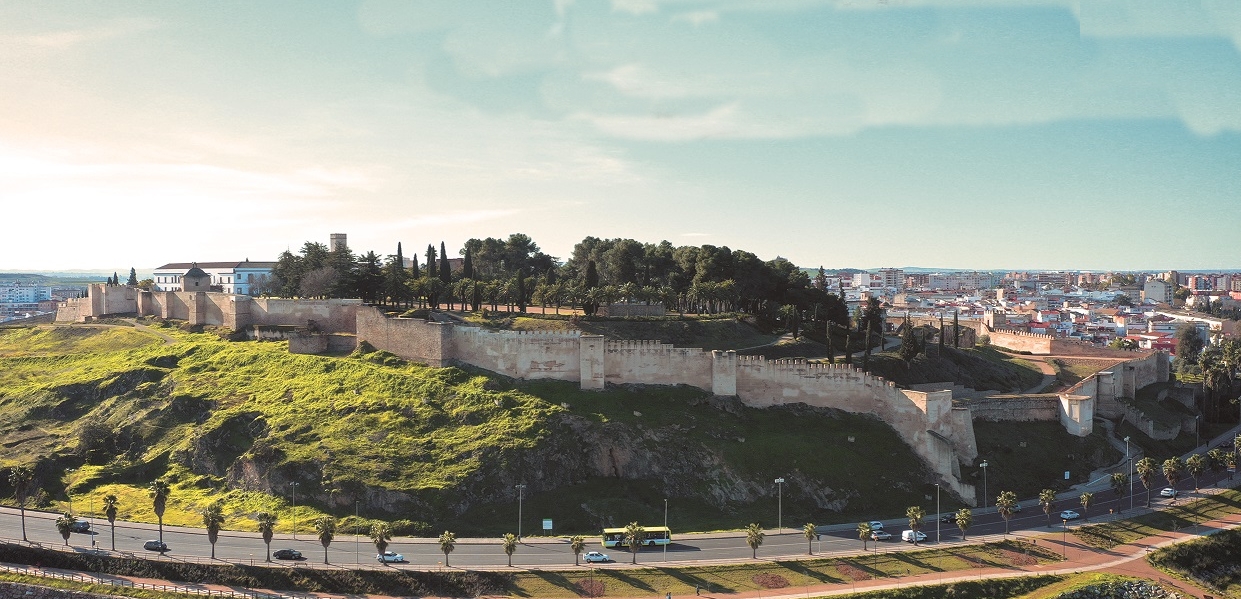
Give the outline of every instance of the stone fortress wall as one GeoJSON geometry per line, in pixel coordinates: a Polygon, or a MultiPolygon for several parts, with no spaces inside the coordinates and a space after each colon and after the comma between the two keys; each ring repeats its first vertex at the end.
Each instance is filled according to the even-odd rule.
{"type": "MultiPolygon", "coordinates": [[[[1167,380],[1168,368],[1165,354],[1140,355],[1111,371],[1094,375],[1064,394],[985,398],[954,407],[952,391],[916,391],[899,389],[892,383],[849,366],[738,356],[735,352],[676,347],[656,341],[624,341],[573,332],[491,331],[475,327],[415,319],[393,318],[356,300],[285,300],[200,292],[147,292],[125,287],[93,286],[88,297],[63,303],[57,321],[84,321],[110,314],[150,315],[241,330],[247,327],[272,326],[298,327],[289,337],[290,352],[309,353],[349,350],[358,340],[412,361],[439,367],[462,363],[519,379],[549,379],[576,382],[584,389],[603,389],[608,384],[690,385],[722,396],[736,396],[748,406],[764,407],[798,403],[872,415],[888,422],[948,487],[968,502],[975,499],[974,487],[960,479],[960,465],[971,464],[978,454],[973,427],[974,416],[987,420],[1059,420],[1071,434],[1090,435],[1095,409],[1106,415],[1121,412],[1120,397],[1131,397],[1134,390],[1157,380],[1167,380]]],[[[1033,344],[1046,342],[1026,334],[1033,344]]]]}

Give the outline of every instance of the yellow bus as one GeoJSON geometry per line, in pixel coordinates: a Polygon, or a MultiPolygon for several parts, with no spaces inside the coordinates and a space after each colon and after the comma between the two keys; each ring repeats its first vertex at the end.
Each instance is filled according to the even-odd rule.
{"type": "MultiPolygon", "coordinates": [[[[650,546],[667,545],[671,543],[671,533],[669,527],[658,526],[656,527],[644,527],[643,539],[640,545],[650,546]]],[[[602,545],[609,548],[627,546],[625,528],[604,528],[602,535],[602,545]]]]}

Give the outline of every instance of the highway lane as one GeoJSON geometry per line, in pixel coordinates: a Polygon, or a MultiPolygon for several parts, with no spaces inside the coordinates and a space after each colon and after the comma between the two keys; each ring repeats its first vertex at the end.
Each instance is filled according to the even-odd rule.
{"type": "MultiPolygon", "coordinates": [[[[208,561],[211,549],[203,529],[164,526],[164,539],[171,549],[165,557],[142,549],[144,540],[157,538],[156,525],[117,522],[115,543],[119,552],[161,559],[208,561]]],[[[665,551],[661,548],[644,548],[638,555],[639,564],[748,559],[752,553],[741,533],[722,535],[674,535],[675,542],[665,551]]],[[[535,538],[522,544],[512,558],[514,566],[533,567],[560,566],[574,563],[568,540],[535,538]]],[[[453,566],[497,567],[508,564],[498,539],[461,539],[448,559],[453,566]]],[[[267,550],[257,533],[224,531],[216,546],[216,557],[224,561],[261,563],[267,550]]],[[[339,566],[359,565],[377,567],[374,547],[364,534],[356,542],[353,533],[341,530],[327,550],[329,562],[339,566]]],[[[397,538],[388,549],[404,554],[410,562],[396,567],[417,568],[437,567],[444,559],[436,539],[397,538]]],[[[783,535],[769,532],[758,554],[765,558],[806,555],[808,543],[799,529],[785,528],[783,535]]],[[[813,544],[816,554],[858,550],[862,547],[853,525],[822,527],[823,533],[813,544]]],[[[300,550],[306,559],[301,564],[322,564],[325,550],[312,533],[303,530],[295,541],[291,535],[276,535],[271,549],[290,548],[300,550]]],[[[54,525],[55,515],[27,510],[27,529],[30,540],[45,545],[64,545],[54,525]]],[[[1040,507],[1027,498],[1022,512],[1013,516],[1009,524],[1011,531],[1047,531],[1047,519],[1040,507]]],[[[73,533],[69,543],[80,550],[91,550],[92,537],[98,550],[110,549],[110,529],[106,519],[94,519],[94,534],[73,533]]],[[[966,533],[970,536],[1004,533],[1004,520],[992,510],[975,510],[975,522],[966,533]]],[[[1108,490],[1097,492],[1089,513],[1094,517],[1119,507],[1128,512],[1130,499],[1108,490]]],[[[0,535],[7,539],[20,539],[20,522],[16,509],[0,509],[0,535]]],[[[895,539],[884,543],[870,543],[871,547],[899,548],[900,531],[907,529],[903,519],[885,520],[885,527],[895,539]]],[[[630,555],[624,548],[603,549],[595,537],[589,537],[587,551],[598,550],[609,554],[616,562],[629,563],[630,555]]],[[[1052,530],[1060,530],[1059,510],[1068,509],[1083,513],[1079,501],[1065,499],[1058,503],[1052,515],[1052,530]]],[[[961,534],[955,524],[940,524],[942,542],[959,542],[961,534]]],[[[936,538],[936,517],[929,512],[922,529],[929,537],[925,545],[933,545],[936,538]]],[[[1175,501],[1185,502],[1193,488],[1192,479],[1177,484],[1182,495],[1175,501]]],[[[1144,488],[1138,482],[1132,504],[1140,509],[1145,503],[1144,488]]],[[[1152,489],[1152,506],[1163,507],[1174,501],[1158,497],[1159,486],[1152,489]]],[[[1211,486],[1219,476],[1210,473],[1199,482],[1204,487],[1211,486]]],[[[1085,524],[1084,520],[1076,520],[1070,526],[1085,524]]]]}

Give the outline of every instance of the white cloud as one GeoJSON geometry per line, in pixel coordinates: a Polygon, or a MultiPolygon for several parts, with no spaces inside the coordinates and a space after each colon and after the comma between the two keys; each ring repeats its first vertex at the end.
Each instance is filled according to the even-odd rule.
{"type": "Polygon", "coordinates": [[[704,24],[718,21],[720,17],[720,13],[715,10],[702,10],[698,11],[694,11],[677,14],[670,17],[673,22],[681,21],[689,23],[696,27],[704,24]]]}
{"type": "Polygon", "coordinates": [[[654,0],[612,0],[612,8],[613,12],[622,12],[637,16],[659,12],[659,4],[654,0]]]}
{"type": "Polygon", "coordinates": [[[153,19],[137,18],[118,18],[90,27],[27,34],[7,35],[0,36],[0,49],[6,46],[62,50],[82,44],[123,37],[156,29],[161,24],[153,19]]]}

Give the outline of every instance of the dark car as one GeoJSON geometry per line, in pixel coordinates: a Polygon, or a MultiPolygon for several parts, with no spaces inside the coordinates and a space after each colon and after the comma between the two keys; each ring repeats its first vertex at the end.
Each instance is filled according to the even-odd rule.
{"type": "Polygon", "coordinates": [[[274,558],[282,560],[298,560],[302,559],[302,554],[298,550],[287,549],[278,549],[273,554],[274,558]]]}
{"type": "Polygon", "coordinates": [[[943,523],[953,524],[955,525],[957,521],[957,517],[956,513],[949,513],[943,515],[940,520],[943,523]]]}
{"type": "Polygon", "coordinates": [[[85,520],[77,520],[72,523],[70,528],[71,532],[78,533],[86,533],[90,532],[91,528],[90,522],[85,520]]]}
{"type": "Polygon", "coordinates": [[[144,543],[143,548],[149,551],[157,551],[161,553],[169,551],[169,549],[167,545],[161,541],[157,540],[149,540],[144,543]]]}

